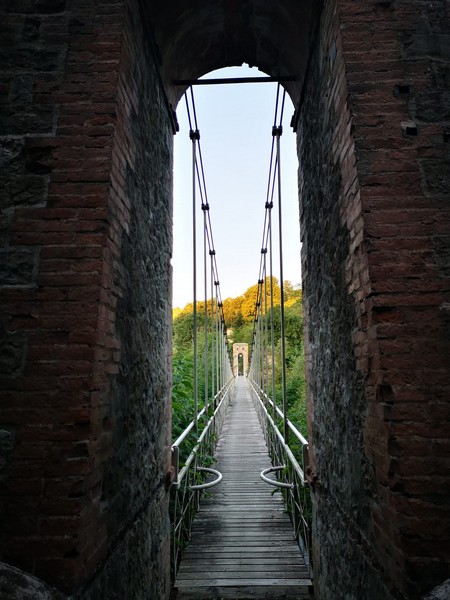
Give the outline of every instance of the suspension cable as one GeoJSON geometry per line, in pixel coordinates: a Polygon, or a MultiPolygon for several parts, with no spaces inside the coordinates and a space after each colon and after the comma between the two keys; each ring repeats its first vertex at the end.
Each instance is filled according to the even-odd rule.
{"type": "Polygon", "coordinates": [[[186,107],[190,129],[189,135],[193,146],[192,154],[193,202],[193,296],[194,384],[194,419],[197,430],[199,409],[198,402],[198,339],[197,324],[198,318],[197,273],[196,204],[199,197],[203,214],[203,247],[204,309],[204,404],[207,409],[209,402],[209,369],[208,362],[209,358],[208,319],[208,253],[210,257],[211,312],[211,356],[212,360],[211,375],[212,399],[225,383],[225,378],[228,372],[223,363],[228,357],[226,341],[226,329],[214,241],[206,183],[194,95],[191,86],[190,93],[185,94],[186,107]],[[215,290],[213,294],[213,283],[215,290]]]}
{"type": "Polygon", "coordinates": [[[285,91],[280,95],[281,85],[277,85],[274,119],[272,129],[272,141],[266,198],[259,274],[257,299],[255,303],[252,354],[251,364],[255,373],[255,377],[268,397],[269,393],[269,372],[268,355],[266,360],[263,354],[268,352],[267,347],[267,316],[265,325],[261,324],[262,313],[262,296],[264,292],[264,315],[267,311],[267,287],[260,285],[267,279],[267,261],[266,254],[269,250],[269,286],[270,308],[271,369],[271,393],[273,400],[273,415],[275,420],[277,415],[275,377],[274,289],[273,268],[273,226],[272,211],[275,197],[278,203],[279,280],[280,298],[281,387],[284,441],[288,443],[289,432],[287,414],[286,381],[286,357],[284,295],[283,253],[282,208],[281,179],[281,156],[280,141],[285,102],[285,91]],[[265,340],[260,340],[264,333],[265,340]]]}

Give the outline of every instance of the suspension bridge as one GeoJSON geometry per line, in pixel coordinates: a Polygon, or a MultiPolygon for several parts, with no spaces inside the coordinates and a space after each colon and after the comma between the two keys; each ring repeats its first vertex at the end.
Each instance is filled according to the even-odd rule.
{"type": "Polygon", "coordinates": [[[217,448],[215,468],[223,475],[223,481],[211,490],[209,497],[203,501],[193,523],[190,543],[183,555],[174,584],[180,599],[219,598],[310,598],[309,589],[311,585],[310,572],[294,536],[294,531],[280,494],[273,494],[269,486],[261,479],[260,473],[272,468],[264,438],[252,400],[250,384],[242,375],[237,380],[217,448]]]}
{"type": "Polygon", "coordinates": [[[171,497],[172,575],[174,596],[177,600],[228,599],[300,599],[312,597],[312,571],[310,559],[310,497],[305,475],[308,457],[308,442],[287,417],[284,324],[282,225],[280,166],[280,142],[284,97],[280,103],[277,95],[265,213],[250,359],[241,371],[236,357],[230,358],[210,215],[193,94],[191,89],[191,110],[186,96],[193,161],[193,339],[194,359],[193,378],[194,400],[193,419],[172,446],[173,483],[171,497]],[[281,341],[281,375],[282,401],[277,403],[275,376],[273,209],[278,204],[278,223],[281,341]],[[203,216],[203,304],[198,303],[196,209],[198,195],[203,216]],[[201,371],[204,398],[199,399],[199,375],[201,371]]]}

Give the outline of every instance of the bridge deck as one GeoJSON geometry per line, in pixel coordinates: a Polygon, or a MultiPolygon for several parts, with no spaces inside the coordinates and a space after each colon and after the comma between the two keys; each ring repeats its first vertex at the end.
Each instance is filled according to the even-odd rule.
{"type": "Polygon", "coordinates": [[[299,549],[293,538],[292,526],[284,509],[280,493],[271,493],[274,489],[260,479],[260,471],[271,466],[262,432],[251,399],[247,380],[241,377],[236,382],[235,399],[230,407],[217,449],[215,467],[223,473],[223,481],[210,491],[210,497],[203,500],[200,510],[194,521],[191,543],[184,553],[175,584],[178,600],[229,599],[297,599],[310,598],[308,587],[311,583],[299,549]]]}

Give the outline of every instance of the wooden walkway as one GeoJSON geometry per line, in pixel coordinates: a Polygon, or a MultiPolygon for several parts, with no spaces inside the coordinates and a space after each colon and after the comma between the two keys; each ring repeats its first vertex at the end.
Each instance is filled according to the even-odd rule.
{"type": "Polygon", "coordinates": [[[247,380],[240,376],[236,383],[236,392],[228,413],[216,453],[217,463],[213,466],[223,473],[223,481],[210,490],[210,496],[202,501],[200,510],[194,521],[191,543],[184,553],[175,584],[178,600],[231,599],[299,599],[310,598],[309,589],[311,582],[298,547],[293,538],[292,526],[283,506],[280,492],[272,493],[274,489],[260,479],[260,471],[271,466],[262,432],[251,399],[247,380]]]}

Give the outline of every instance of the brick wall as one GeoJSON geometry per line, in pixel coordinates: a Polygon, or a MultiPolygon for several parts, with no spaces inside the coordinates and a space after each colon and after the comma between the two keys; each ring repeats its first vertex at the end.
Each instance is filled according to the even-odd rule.
{"type": "Polygon", "coordinates": [[[445,3],[407,2],[337,2],[326,3],[311,63],[299,127],[304,293],[306,303],[313,472],[318,477],[315,496],[315,547],[317,587],[320,598],[338,597],[345,590],[348,598],[417,598],[447,577],[449,552],[448,509],[449,478],[448,413],[448,379],[449,220],[448,69],[448,7],[445,3]]]}
{"type": "Polygon", "coordinates": [[[369,291],[368,261],[363,242],[363,220],[353,136],[353,129],[339,27],[339,19],[334,2],[328,2],[324,10],[314,39],[307,80],[297,128],[300,169],[300,216],[302,243],[302,268],[308,391],[308,409],[310,425],[311,471],[314,493],[313,554],[317,598],[388,599],[392,596],[383,581],[381,570],[368,548],[371,542],[371,511],[373,491],[376,484],[373,468],[365,453],[364,442],[364,425],[367,411],[363,369],[357,360],[366,341],[364,330],[366,317],[360,304],[369,291]]]}
{"type": "Polygon", "coordinates": [[[442,581],[449,573],[450,542],[448,497],[450,469],[448,406],[450,387],[448,372],[450,351],[449,322],[450,273],[448,268],[450,219],[448,196],[450,188],[450,148],[446,134],[450,116],[448,77],[450,73],[449,3],[399,2],[363,5],[357,9],[349,2],[341,2],[342,40],[352,105],[355,142],[370,276],[370,295],[365,301],[369,342],[363,362],[367,376],[368,415],[365,428],[366,450],[377,472],[378,489],[372,516],[377,555],[384,563],[388,575],[406,596],[413,598],[442,581]]]}
{"type": "Polygon", "coordinates": [[[167,591],[167,499],[164,486],[168,438],[168,358],[171,221],[171,126],[149,47],[144,43],[144,27],[137,3],[108,0],[93,4],[78,0],[24,0],[7,3],[1,26],[2,53],[0,129],[2,266],[0,272],[1,316],[0,386],[3,392],[0,413],[0,443],[7,459],[1,464],[2,528],[2,558],[71,593],[85,583],[85,597],[140,597],[143,588],[162,597],[167,591]],[[88,584],[96,568],[100,575],[88,584]]]}

